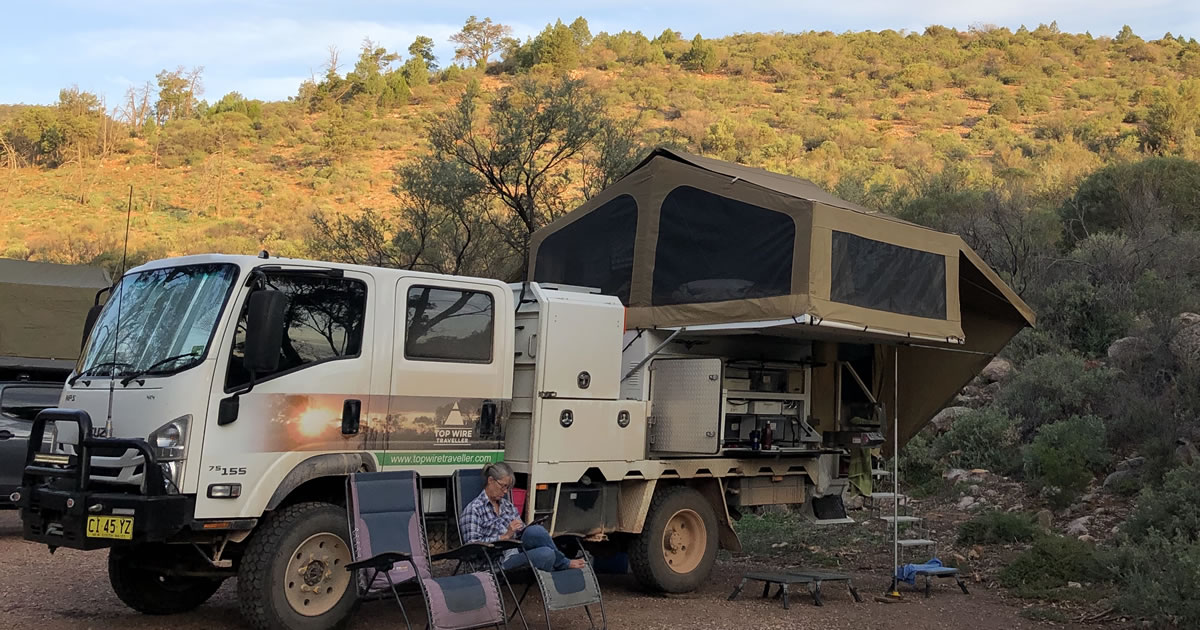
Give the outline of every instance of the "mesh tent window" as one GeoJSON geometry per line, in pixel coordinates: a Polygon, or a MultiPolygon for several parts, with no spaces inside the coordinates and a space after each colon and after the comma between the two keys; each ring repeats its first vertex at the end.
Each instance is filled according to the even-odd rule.
{"type": "Polygon", "coordinates": [[[652,305],[667,305],[698,303],[778,296],[790,293],[796,228],[792,216],[688,186],[681,186],[672,190],[662,202],[652,281],[652,305]]]}
{"type": "Polygon", "coordinates": [[[830,300],[866,308],[913,316],[944,319],[947,311],[946,282],[946,264],[944,256],[869,239],[845,232],[832,231],[832,275],[830,300]]]}
{"type": "Polygon", "coordinates": [[[617,296],[626,305],[629,301],[638,210],[636,202],[631,195],[620,195],[547,237],[537,251],[534,276],[536,282],[565,284],[597,288],[604,294],[617,296]]]}

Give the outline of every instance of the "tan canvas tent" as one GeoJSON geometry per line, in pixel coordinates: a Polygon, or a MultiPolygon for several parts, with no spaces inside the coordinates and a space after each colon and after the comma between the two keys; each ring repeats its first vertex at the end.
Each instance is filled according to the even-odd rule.
{"type": "MultiPolygon", "coordinates": [[[[585,204],[532,235],[529,278],[541,282],[589,286],[619,297],[627,306],[627,328],[686,327],[690,330],[733,328],[767,334],[875,342],[900,354],[878,364],[898,365],[902,443],[960,390],[1012,336],[1035,321],[1031,309],[957,236],[909,223],[834,197],[808,181],[671,150],[657,149],[631,172],[585,204]]],[[[893,385],[877,392],[883,400],[893,399],[893,385]]],[[[876,374],[879,383],[894,383],[892,376],[876,374]]]]}
{"type": "Polygon", "coordinates": [[[79,356],[83,326],[88,310],[94,303],[98,291],[110,285],[109,275],[102,268],[0,259],[0,359],[3,363],[39,367],[51,367],[53,361],[73,363],[79,356]]]}

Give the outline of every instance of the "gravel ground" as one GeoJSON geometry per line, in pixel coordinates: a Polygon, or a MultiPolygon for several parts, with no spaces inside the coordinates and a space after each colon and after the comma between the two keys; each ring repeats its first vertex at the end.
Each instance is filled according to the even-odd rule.
{"type": "MultiPolygon", "coordinates": [[[[707,584],[697,592],[678,596],[653,596],[637,591],[630,577],[602,576],[610,628],[648,629],[685,628],[691,629],[758,628],[817,629],[850,628],[857,630],[922,628],[935,630],[966,628],[990,630],[1048,627],[1019,617],[1019,607],[979,584],[971,584],[972,595],[962,595],[951,581],[937,585],[933,597],[927,600],[909,592],[903,604],[879,604],[872,599],[887,586],[885,578],[863,574],[855,577],[864,602],[855,604],[845,589],[836,584],[824,585],[825,606],[815,608],[804,593],[793,596],[791,609],[786,611],[776,602],[759,600],[761,591],[750,585],[736,602],[725,601],[744,571],[759,567],[741,561],[721,561],[707,584]]],[[[132,630],[156,628],[189,629],[242,628],[232,579],[207,603],[193,612],[173,617],[147,617],[126,609],[110,591],[106,575],[106,553],[63,549],[51,556],[43,547],[22,541],[16,512],[0,512],[0,612],[4,630],[31,628],[46,630],[94,628],[132,630]]],[[[383,601],[363,604],[350,627],[364,629],[402,623],[394,605],[383,601]]],[[[588,627],[581,610],[553,614],[554,628],[569,629],[588,627]]],[[[540,603],[534,594],[524,607],[532,621],[541,619],[540,603]]]]}

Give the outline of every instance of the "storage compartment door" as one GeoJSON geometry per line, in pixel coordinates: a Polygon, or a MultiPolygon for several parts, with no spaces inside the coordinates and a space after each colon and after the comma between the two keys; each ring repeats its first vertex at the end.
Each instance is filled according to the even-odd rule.
{"type": "Polygon", "coordinates": [[[650,430],[650,452],[657,455],[682,454],[716,455],[719,449],[722,385],[722,362],[719,358],[703,359],[659,359],[650,363],[652,424],[650,430]]]}

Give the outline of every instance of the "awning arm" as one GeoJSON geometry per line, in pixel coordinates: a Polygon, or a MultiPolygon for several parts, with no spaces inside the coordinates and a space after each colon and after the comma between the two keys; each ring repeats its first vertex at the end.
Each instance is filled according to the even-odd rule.
{"type": "Polygon", "coordinates": [[[665,340],[653,349],[626,374],[621,380],[622,383],[636,373],[650,361],[681,333],[688,329],[685,327],[680,327],[672,332],[665,340]]]}

